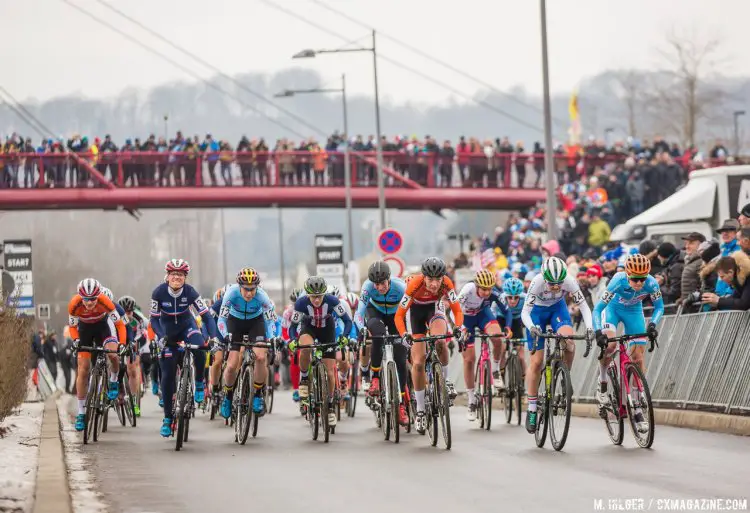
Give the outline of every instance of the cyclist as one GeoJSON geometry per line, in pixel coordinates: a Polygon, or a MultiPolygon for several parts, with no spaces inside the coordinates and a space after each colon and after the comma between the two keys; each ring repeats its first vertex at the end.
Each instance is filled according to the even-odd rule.
{"type": "MultiPolygon", "coordinates": [[[[361,332],[366,326],[369,333],[377,338],[372,339],[370,356],[368,364],[360,364],[363,375],[371,368],[372,372],[371,384],[367,394],[377,397],[379,393],[379,374],[382,362],[384,339],[376,337],[389,334],[394,335],[399,333],[395,318],[398,307],[406,289],[406,285],[404,281],[398,278],[392,277],[389,265],[383,261],[375,261],[368,269],[368,278],[363,284],[355,315],[355,323],[361,332]]],[[[408,346],[404,345],[403,340],[395,340],[393,344],[393,354],[399,379],[400,391],[403,397],[406,391],[408,346]]],[[[408,426],[409,420],[403,400],[399,410],[399,424],[408,426]]]]}
{"type": "MultiPolygon", "coordinates": [[[[299,388],[299,394],[303,404],[307,403],[308,393],[308,371],[311,361],[311,351],[309,347],[316,341],[322,344],[327,344],[335,342],[335,315],[343,319],[345,325],[343,332],[348,333],[351,329],[351,320],[338,298],[331,294],[327,294],[328,287],[324,277],[312,276],[306,280],[304,288],[306,295],[298,298],[295,304],[289,332],[292,339],[297,339],[300,325],[299,340],[301,378],[299,388]]],[[[329,391],[329,426],[335,426],[337,421],[333,406],[333,400],[336,382],[336,347],[326,347],[321,354],[327,370],[329,391]]],[[[348,340],[343,336],[339,341],[341,345],[347,344],[348,340]]]]}
{"type": "MultiPolygon", "coordinates": [[[[341,397],[347,400],[349,399],[348,392],[347,380],[350,367],[346,352],[347,348],[343,347],[337,353],[338,381],[341,391],[341,397]]],[[[357,330],[356,326],[352,321],[349,332],[344,333],[344,322],[342,318],[337,316],[336,325],[336,338],[338,339],[343,336],[349,339],[357,339],[357,330]]],[[[346,294],[341,294],[337,297],[344,308],[348,316],[353,320],[353,311],[346,294]]]]}
{"type": "MultiPolygon", "coordinates": [[[[528,340],[528,333],[521,319],[522,310],[525,302],[526,294],[524,288],[524,283],[518,278],[510,277],[503,283],[502,290],[501,299],[511,313],[511,323],[505,325],[506,329],[510,329],[512,338],[528,340]]],[[[505,366],[505,358],[506,354],[504,350],[501,352],[499,361],[493,361],[493,380],[496,388],[501,388],[503,385],[503,377],[505,366]]],[[[523,346],[518,346],[518,357],[520,362],[524,380],[525,378],[526,367],[523,346]]],[[[499,320],[507,318],[498,310],[499,320]]]]}
{"type": "MultiPolygon", "coordinates": [[[[275,306],[266,293],[260,286],[260,275],[253,267],[243,267],[237,274],[236,279],[237,285],[230,288],[223,297],[219,322],[219,330],[230,351],[224,374],[224,399],[221,405],[220,413],[226,419],[230,418],[232,411],[232,402],[234,387],[241,364],[240,353],[242,346],[238,345],[246,335],[250,343],[262,342],[272,339],[275,334],[275,306]]],[[[254,374],[254,394],[252,408],[256,414],[263,415],[265,411],[263,391],[267,378],[267,348],[252,348],[256,358],[254,374]]]]}
{"type": "MultiPolygon", "coordinates": [[[[160,354],[161,381],[164,418],[160,433],[164,438],[172,435],[172,414],[173,400],[176,388],[176,378],[177,362],[185,353],[177,347],[181,341],[191,345],[204,346],[204,339],[190,310],[190,306],[195,306],[196,311],[201,317],[214,344],[218,343],[216,324],[200,294],[190,285],[185,282],[190,270],[190,264],[182,259],[170,259],[165,266],[165,282],[156,287],[152,293],[150,318],[152,327],[157,337],[157,344],[160,354]]],[[[205,383],[203,379],[205,363],[205,355],[203,351],[195,351],[194,357],[195,373],[195,401],[200,404],[205,398],[205,383]]]]}
{"type": "MultiPolygon", "coordinates": [[[[126,333],[125,326],[114,303],[102,293],[102,287],[98,281],[92,278],[87,278],[79,282],[76,293],[71,299],[68,306],[70,336],[74,341],[75,346],[94,347],[101,345],[104,349],[113,350],[126,342],[126,333]]],[[[83,431],[85,427],[85,406],[91,362],[91,354],[86,351],[78,351],[78,358],[76,385],[78,405],[75,427],[76,431],[83,431]]],[[[119,359],[117,354],[107,354],[111,368],[110,370],[107,393],[109,400],[115,400],[118,396],[119,359]]]]}
{"type": "MultiPolygon", "coordinates": [[[[291,321],[294,311],[294,305],[300,294],[300,289],[294,288],[289,297],[291,303],[287,306],[282,314],[282,326],[281,335],[283,340],[288,344],[291,340],[289,333],[289,329],[291,326],[291,321]]],[[[299,402],[299,383],[300,379],[299,356],[299,350],[294,351],[290,351],[289,357],[290,363],[289,373],[293,391],[292,397],[294,402],[299,402]]]]}
{"type": "MultiPolygon", "coordinates": [[[[131,384],[131,394],[140,393],[140,384],[141,378],[145,379],[149,375],[151,367],[151,358],[149,344],[147,338],[148,319],[143,314],[137,307],[135,300],[130,296],[123,296],[117,300],[119,305],[124,312],[123,320],[127,329],[130,333],[128,339],[132,340],[134,348],[133,366],[135,367],[131,373],[130,362],[128,368],[129,379],[131,384]],[[137,384],[136,392],[132,391],[136,378],[137,384]]],[[[140,407],[136,404],[134,408],[136,416],[141,416],[140,407]]]]}
{"type": "MultiPolygon", "coordinates": [[[[512,319],[510,311],[506,305],[501,301],[500,296],[495,289],[496,281],[494,274],[486,268],[476,273],[474,279],[463,286],[458,296],[458,302],[464,314],[463,325],[461,329],[464,333],[465,340],[463,353],[464,377],[468,402],[467,420],[472,421],[476,420],[476,408],[474,384],[476,359],[476,353],[474,349],[474,331],[477,327],[487,334],[495,336],[492,340],[494,361],[498,361],[503,351],[502,338],[503,334],[496,317],[492,312],[490,306],[495,304],[505,318],[505,325],[510,326],[512,319]]],[[[502,382],[498,388],[502,388],[502,382]]]]}
{"type": "MultiPolygon", "coordinates": [[[[456,325],[453,334],[458,339],[462,335],[459,326],[463,325],[464,320],[452,280],[446,274],[446,264],[441,258],[429,257],[422,263],[421,273],[413,276],[407,286],[395,316],[395,323],[399,333],[407,343],[413,343],[411,351],[412,365],[412,375],[417,405],[417,412],[415,420],[415,427],[418,433],[424,434],[426,429],[425,404],[426,372],[425,366],[426,356],[426,345],[418,340],[428,333],[435,336],[448,334],[448,326],[443,299],[447,297],[456,325]],[[407,312],[410,316],[410,325],[407,330],[406,319],[407,312]]],[[[455,388],[447,378],[449,352],[444,339],[437,342],[438,357],[443,366],[443,374],[451,403],[456,396],[455,388]]]]}
{"type": "MultiPolygon", "coordinates": [[[[575,278],[568,274],[566,264],[559,257],[550,257],[542,263],[542,272],[531,281],[522,313],[522,321],[532,336],[528,343],[529,351],[537,350],[531,357],[527,376],[528,405],[526,421],[526,428],[529,433],[535,433],[537,421],[537,396],[541,371],[544,364],[544,353],[545,339],[540,337],[547,326],[560,335],[573,335],[574,331],[565,299],[566,294],[570,294],[574,303],[579,306],[587,331],[589,341],[593,335],[592,313],[575,278]]],[[[570,370],[575,353],[575,344],[566,344],[563,361],[570,370]]]]}
{"type": "MultiPolygon", "coordinates": [[[[641,254],[631,254],[625,259],[625,272],[618,272],[609,283],[600,301],[594,308],[594,327],[596,331],[597,346],[608,349],[600,362],[599,377],[599,388],[596,395],[601,410],[610,402],[607,393],[607,368],[611,360],[610,354],[616,349],[616,343],[608,343],[608,337],[614,337],[618,324],[623,323],[626,334],[648,333],[649,337],[656,338],[658,334],[656,327],[664,313],[664,305],[659,285],[655,278],[649,274],[651,269],[650,259],[641,254]],[[646,298],[650,298],[654,307],[653,314],[646,328],[642,303],[646,298]]],[[[646,343],[645,339],[629,340],[628,349],[629,357],[645,374],[644,353],[646,343]]],[[[648,428],[640,408],[636,408],[635,419],[637,429],[642,432],[647,432],[648,428]]]]}
{"type": "MultiPolygon", "coordinates": [[[[210,355],[208,359],[210,359],[209,382],[211,384],[212,402],[218,406],[221,377],[221,373],[224,355],[224,351],[220,348],[210,355]]],[[[226,292],[233,284],[226,284],[215,292],[213,298],[213,302],[209,310],[214,319],[218,321],[223,297],[226,292]]]]}

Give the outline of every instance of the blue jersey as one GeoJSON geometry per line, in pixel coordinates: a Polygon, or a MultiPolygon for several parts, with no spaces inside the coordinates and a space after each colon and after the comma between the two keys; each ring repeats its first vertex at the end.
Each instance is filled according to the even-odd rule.
{"type": "Polygon", "coordinates": [[[197,312],[201,317],[211,337],[217,337],[217,329],[215,321],[209,313],[205,303],[198,292],[191,286],[187,284],[177,291],[172,291],[168,284],[162,282],[152,293],[150,317],[153,330],[158,337],[173,336],[184,331],[187,327],[197,327],[189,306],[194,306],[197,312]]]}
{"type": "Polygon", "coordinates": [[[242,296],[239,285],[233,285],[224,293],[218,323],[218,327],[220,332],[223,337],[227,336],[227,330],[226,321],[230,316],[237,319],[244,320],[253,319],[263,315],[267,339],[273,338],[276,332],[275,327],[276,317],[274,304],[262,288],[258,287],[255,294],[251,300],[247,301],[242,296]]]}
{"type": "Polygon", "coordinates": [[[222,303],[222,301],[214,301],[211,307],[210,308],[210,313],[214,319],[218,319],[220,314],[222,303]]]}
{"type": "Polygon", "coordinates": [[[522,293],[519,297],[519,301],[515,307],[510,307],[507,301],[507,297],[505,293],[501,293],[501,300],[502,302],[510,312],[513,320],[520,319],[523,308],[525,302],[526,294],[522,293]]]}
{"type": "Polygon", "coordinates": [[[297,328],[300,323],[304,321],[314,328],[323,328],[329,325],[335,326],[338,317],[344,321],[343,333],[347,333],[351,332],[352,322],[351,318],[338,298],[330,294],[325,294],[323,301],[319,307],[315,307],[308,296],[303,296],[297,299],[294,306],[294,310],[291,321],[290,332],[290,338],[297,338],[297,328]]]}
{"type": "Polygon", "coordinates": [[[406,287],[406,283],[402,280],[398,278],[391,278],[388,291],[384,294],[380,294],[375,287],[375,284],[368,279],[363,284],[357,310],[354,316],[357,325],[360,330],[364,327],[364,315],[368,306],[371,305],[380,312],[387,315],[395,315],[400,301],[404,294],[406,287]]]}
{"type": "Polygon", "coordinates": [[[630,285],[625,272],[618,272],[610,281],[600,301],[594,308],[594,328],[598,330],[602,329],[602,314],[606,308],[621,312],[636,313],[643,316],[642,301],[648,297],[653,301],[654,309],[651,320],[654,324],[658,323],[664,312],[664,305],[660,288],[655,278],[649,275],[640,291],[635,291],[630,285]]]}

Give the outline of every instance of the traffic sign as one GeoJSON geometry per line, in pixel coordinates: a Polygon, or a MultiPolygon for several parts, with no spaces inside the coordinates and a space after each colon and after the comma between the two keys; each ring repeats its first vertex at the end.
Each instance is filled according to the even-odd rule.
{"type": "Polygon", "coordinates": [[[390,254],[394,254],[401,250],[403,246],[403,237],[399,231],[391,228],[381,231],[377,240],[378,247],[383,253],[390,254]]]}
{"type": "Polygon", "coordinates": [[[391,269],[392,274],[397,277],[401,278],[404,274],[406,267],[404,260],[397,256],[389,255],[385,257],[384,256],[383,261],[387,263],[391,269]]]}

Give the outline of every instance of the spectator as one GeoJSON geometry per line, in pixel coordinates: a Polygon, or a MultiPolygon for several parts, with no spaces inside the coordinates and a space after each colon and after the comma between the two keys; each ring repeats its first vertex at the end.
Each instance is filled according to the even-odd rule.
{"type": "Polygon", "coordinates": [[[730,286],[734,290],[731,296],[720,297],[716,294],[712,293],[703,294],[702,299],[704,303],[711,305],[721,310],[739,310],[746,311],[750,309],[750,286],[747,286],[747,279],[750,274],[750,257],[741,251],[737,251],[730,256],[725,256],[719,259],[716,268],[720,280],[730,286]]]}
{"type": "Polygon", "coordinates": [[[747,254],[750,255],[750,226],[741,229],[739,233],[738,239],[740,248],[747,254]]]}
{"type": "Polygon", "coordinates": [[[607,288],[608,283],[608,279],[604,277],[602,268],[598,265],[594,265],[586,270],[586,280],[593,304],[596,305],[601,299],[607,288]]]}
{"type": "Polygon", "coordinates": [[[644,181],[639,170],[636,169],[629,177],[626,186],[626,191],[630,201],[630,213],[632,216],[636,216],[644,211],[645,187],[644,181]]]}
{"type": "Polygon", "coordinates": [[[57,365],[58,357],[58,350],[56,334],[53,330],[45,337],[43,337],[43,347],[44,359],[52,377],[54,382],[56,382],[58,373],[57,365]]]}
{"type": "Polygon", "coordinates": [[[739,214],[738,221],[740,226],[744,228],[746,227],[750,227],[750,202],[742,208],[739,214]]]}
{"type": "Polygon", "coordinates": [[[65,389],[66,393],[71,394],[73,393],[72,385],[74,382],[71,378],[71,373],[72,369],[76,368],[76,359],[73,347],[74,342],[69,333],[69,326],[66,325],[63,332],[63,347],[59,354],[63,374],[65,381],[65,389]]]}
{"type": "Polygon", "coordinates": [[[611,232],[610,226],[601,217],[600,210],[595,210],[592,214],[592,220],[588,228],[588,244],[593,247],[599,247],[608,242],[611,232]]]}
{"type": "Polygon", "coordinates": [[[690,297],[692,293],[700,289],[701,283],[699,273],[702,263],[699,247],[705,242],[705,237],[696,231],[682,238],[685,242],[685,255],[684,266],[681,279],[681,293],[678,302],[680,303],[684,302],[690,297]]]}
{"type": "Polygon", "coordinates": [[[732,253],[739,250],[739,245],[737,239],[737,232],[739,228],[739,224],[737,220],[733,219],[727,219],[717,231],[720,235],[722,241],[721,246],[721,256],[728,256],[732,253]]]}
{"type": "Polygon", "coordinates": [[[656,281],[661,281],[660,285],[665,304],[669,304],[673,303],[680,297],[681,287],[681,279],[684,266],[684,260],[679,250],[671,242],[664,242],[658,247],[657,256],[665,271],[660,275],[663,279],[656,281]]]}
{"type": "Polygon", "coordinates": [[[699,252],[703,263],[699,275],[701,279],[701,292],[715,291],[718,277],[716,271],[716,263],[721,251],[719,242],[715,240],[703,242],[699,247],[699,252]]]}

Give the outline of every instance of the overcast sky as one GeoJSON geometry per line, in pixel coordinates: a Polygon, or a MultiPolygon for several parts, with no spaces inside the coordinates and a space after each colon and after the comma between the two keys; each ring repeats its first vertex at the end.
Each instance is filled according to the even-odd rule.
{"type": "MultiPolygon", "coordinates": [[[[59,0],[0,0],[0,83],[19,99],[42,99],[75,93],[93,97],[109,97],[130,86],[141,88],[192,78],[59,0]]],[[[652,67],[659,59],[655,51],[672,28],[704,38],[720,34],[735,73],[748,73],[744,65],[750,50],[750,34],[745,23],[750,17],[750,0],[723,0],[719,3],[702,0],[548,0],[548,14],[552,92],[570,91],[583,78],[609,68],[652,67]]],[[[312,67],[334,85],[344,71],[351,93],[372,95],[372,62],[367,54],[341,54],[294,61],[289,58],[301,48],[336,48],[344,45],[341,38],[314,28],[268,5],[271,0],[111,0],[113,5],[229,73],[277,71],[295,65],[312,67]]],[[[455,65],[499,89],[507,90],[521,84],[534,94],[541,90],[539,2],[535,0],[469,0],[455,1],[399,0],[324,0],[328,4],[383,32],[455,65]]],[[[397,102],[439,102],[452,93],[381,60],[379,71],[382,97],[397,102]]],[[[428,74],[471,96],[483,86],[430,63],[381,35],[377,43],[380,53],[428,74]]],[[[368,45],[368,29],[339,17],[308,0],[274,0],[281,5],[351,41],[361,38],[368,45]]],[[[69,0],[173,57],[179,54],[93,0],[69,0]]],[[[206,77],[213,73],[182,56],[181,60],[206,77]]]]}

